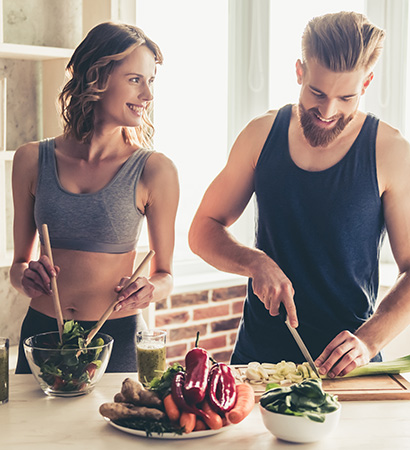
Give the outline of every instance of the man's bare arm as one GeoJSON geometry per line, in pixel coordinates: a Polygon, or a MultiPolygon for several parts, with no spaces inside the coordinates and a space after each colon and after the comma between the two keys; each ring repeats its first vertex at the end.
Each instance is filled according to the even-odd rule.
{"type": "Polygon", "coordinates": [[[281,301],[285,306],[292,325],[297,327],[297,319],[295,306],[293,300],[294,291],[290,281],[275,262],[268,256],[260,250],[246,246],[237,241],[228,229],[240,216],[251,198],[254,191],[254,171],[261,151],[274,119],[275,113],[269,113],[252,121],[240,134],[232,149],[226,165],[207,190],[192,223],[189,234],[189,243],[192,251],[200,256],[208,263],[220,270],[241,275],[252,278],[254,291],[272,315],[277,315],[281,301]]]}

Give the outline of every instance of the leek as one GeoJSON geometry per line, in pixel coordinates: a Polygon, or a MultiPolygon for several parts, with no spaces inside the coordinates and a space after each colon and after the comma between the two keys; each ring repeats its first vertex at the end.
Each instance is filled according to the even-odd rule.
{"type": "Polygon", "coordinates": [[[342,377],[340,378],[353,377],[364,376],[368,375],[387,374],[397,374],[401,373],[410,372],[410,355],[408,355],[403,357],[395,359],[396,360],[377,362],[371,362],[355,369],[350,372],[342,377]]]}

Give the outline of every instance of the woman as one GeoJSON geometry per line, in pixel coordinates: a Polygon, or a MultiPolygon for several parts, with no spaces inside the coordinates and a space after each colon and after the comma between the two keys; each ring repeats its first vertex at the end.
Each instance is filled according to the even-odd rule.
{"type": "Polygon", "coordinates": [[[22,325],[16,373],[30,373],[22,346],[23,339],[38,333],[57,330],[50,283],[50,276],[58,275],[58,286],[63,318],[76,320],[88,330],[96,323],[118,294],[120,302],[101,330],[115,338],[114,346],[107,372],[136,371],[135,332],[146,327],[140,310],[169,295],[172,288],[172,263],[175,219],[179,195],[178,177],[173,163],[164,155],[150,150],[153,127],[149,119],[149,113],[153,98],[153,86],[157,65],[163,62],[159,47],[137,27],[107,22],[94,27],[75,51],[67,67],[71,77],[59,96],[64,124],[64,133],[56,138],[25,144],[16,151],[13,164],[14,230],[14,258],[10,273],[11,283],[20,292],[31,298],[30,306],[22,325]],[[150,247],[156,252],[151,262],[149,277],[140,277],[126,289],[120,290],[133,271],[136,258],[136,246],[144,217],[146,216],[150,247]],[[44,222],[48,225],[54,263],[54,268],[45,254],[41,227],[44,222]],[[41,248],[40,257],[36,256],[37,230],[40,235],[41,248]]]}

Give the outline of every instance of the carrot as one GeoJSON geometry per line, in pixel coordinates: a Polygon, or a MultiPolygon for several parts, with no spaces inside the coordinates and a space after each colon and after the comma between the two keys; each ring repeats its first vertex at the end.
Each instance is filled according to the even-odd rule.
{"type": "Polygon", "coordinates": [[[245,383],[240,383],[236,386],[237,398],[234,408],[230,411],[226,413],[227,418],[230,423],[236,424],[240,422],[249,415],[253,408],[255,403],[254,390],[249,384],[245,383]]]}
{"type": "Polygon", "coordinates": [[[222,428],[223,424],[223,422],[222,417],[213,410],[210,406],[207,400],[205,400],[200,404],[200,409],[206,413],[209,417],[210,418],[203,418],[204,422],[208,425],[210,429],[212,429],[216,430],[222,428]]]}
{"type": "Polygon", "coordinates": [[[195,427],[196,423],[196,415],[192,413],[189,413],[184,411],[181,413],[180,420],[180,426],[185,428],[185,433],[187,434],[193,431],[195,427]]]}
{"type": "Polygon", "coordinates": [[[170,420],[170,421],[175,422],[179,420],[181,414],[175,402],[172,397],[171,393],[164,397],[163,402],[166,414],[170,420]]]}
{"type": "Polygon", "coordinates": [[[194,430],[195,431],[200,431],[205,430],[209,428],[201,418],[197,417],[196,424],[194,430]]]}

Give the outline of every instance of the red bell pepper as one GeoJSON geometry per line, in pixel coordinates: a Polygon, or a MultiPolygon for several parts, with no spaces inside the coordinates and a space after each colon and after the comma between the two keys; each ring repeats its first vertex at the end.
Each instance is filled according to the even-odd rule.
{"type": "Polygon", "coordinates": [[[206,350],[198,347],[199,331],[196,338],[195,347],[186,354],[185,360],[186,372],[186,378],[183,390],[186,401],[191,404],[196,404],[202,402],[205,397],[207,388],[209,372],[209,356],[206,350]]]}
{"type": "Polygon", "coordinates": [[[188,404],[185,399],[183,390],[185,383],[185,373],[181,371],[174,376],[172,382],[171,389],[171,393],[172,397],[179,409],[186,412],[195,414],[205,419],[209,419],[209,415],[194,405],[188,404]]]}
{"type": "Polygon", "coordinates": [[[235,378],[229,366],[223,363],[215,363],[211,368],[209,376],[208,397],[210,406],[218,413],[225,413],[229,411],[234,407],[236,400],[236,383],[235,378]]]}

